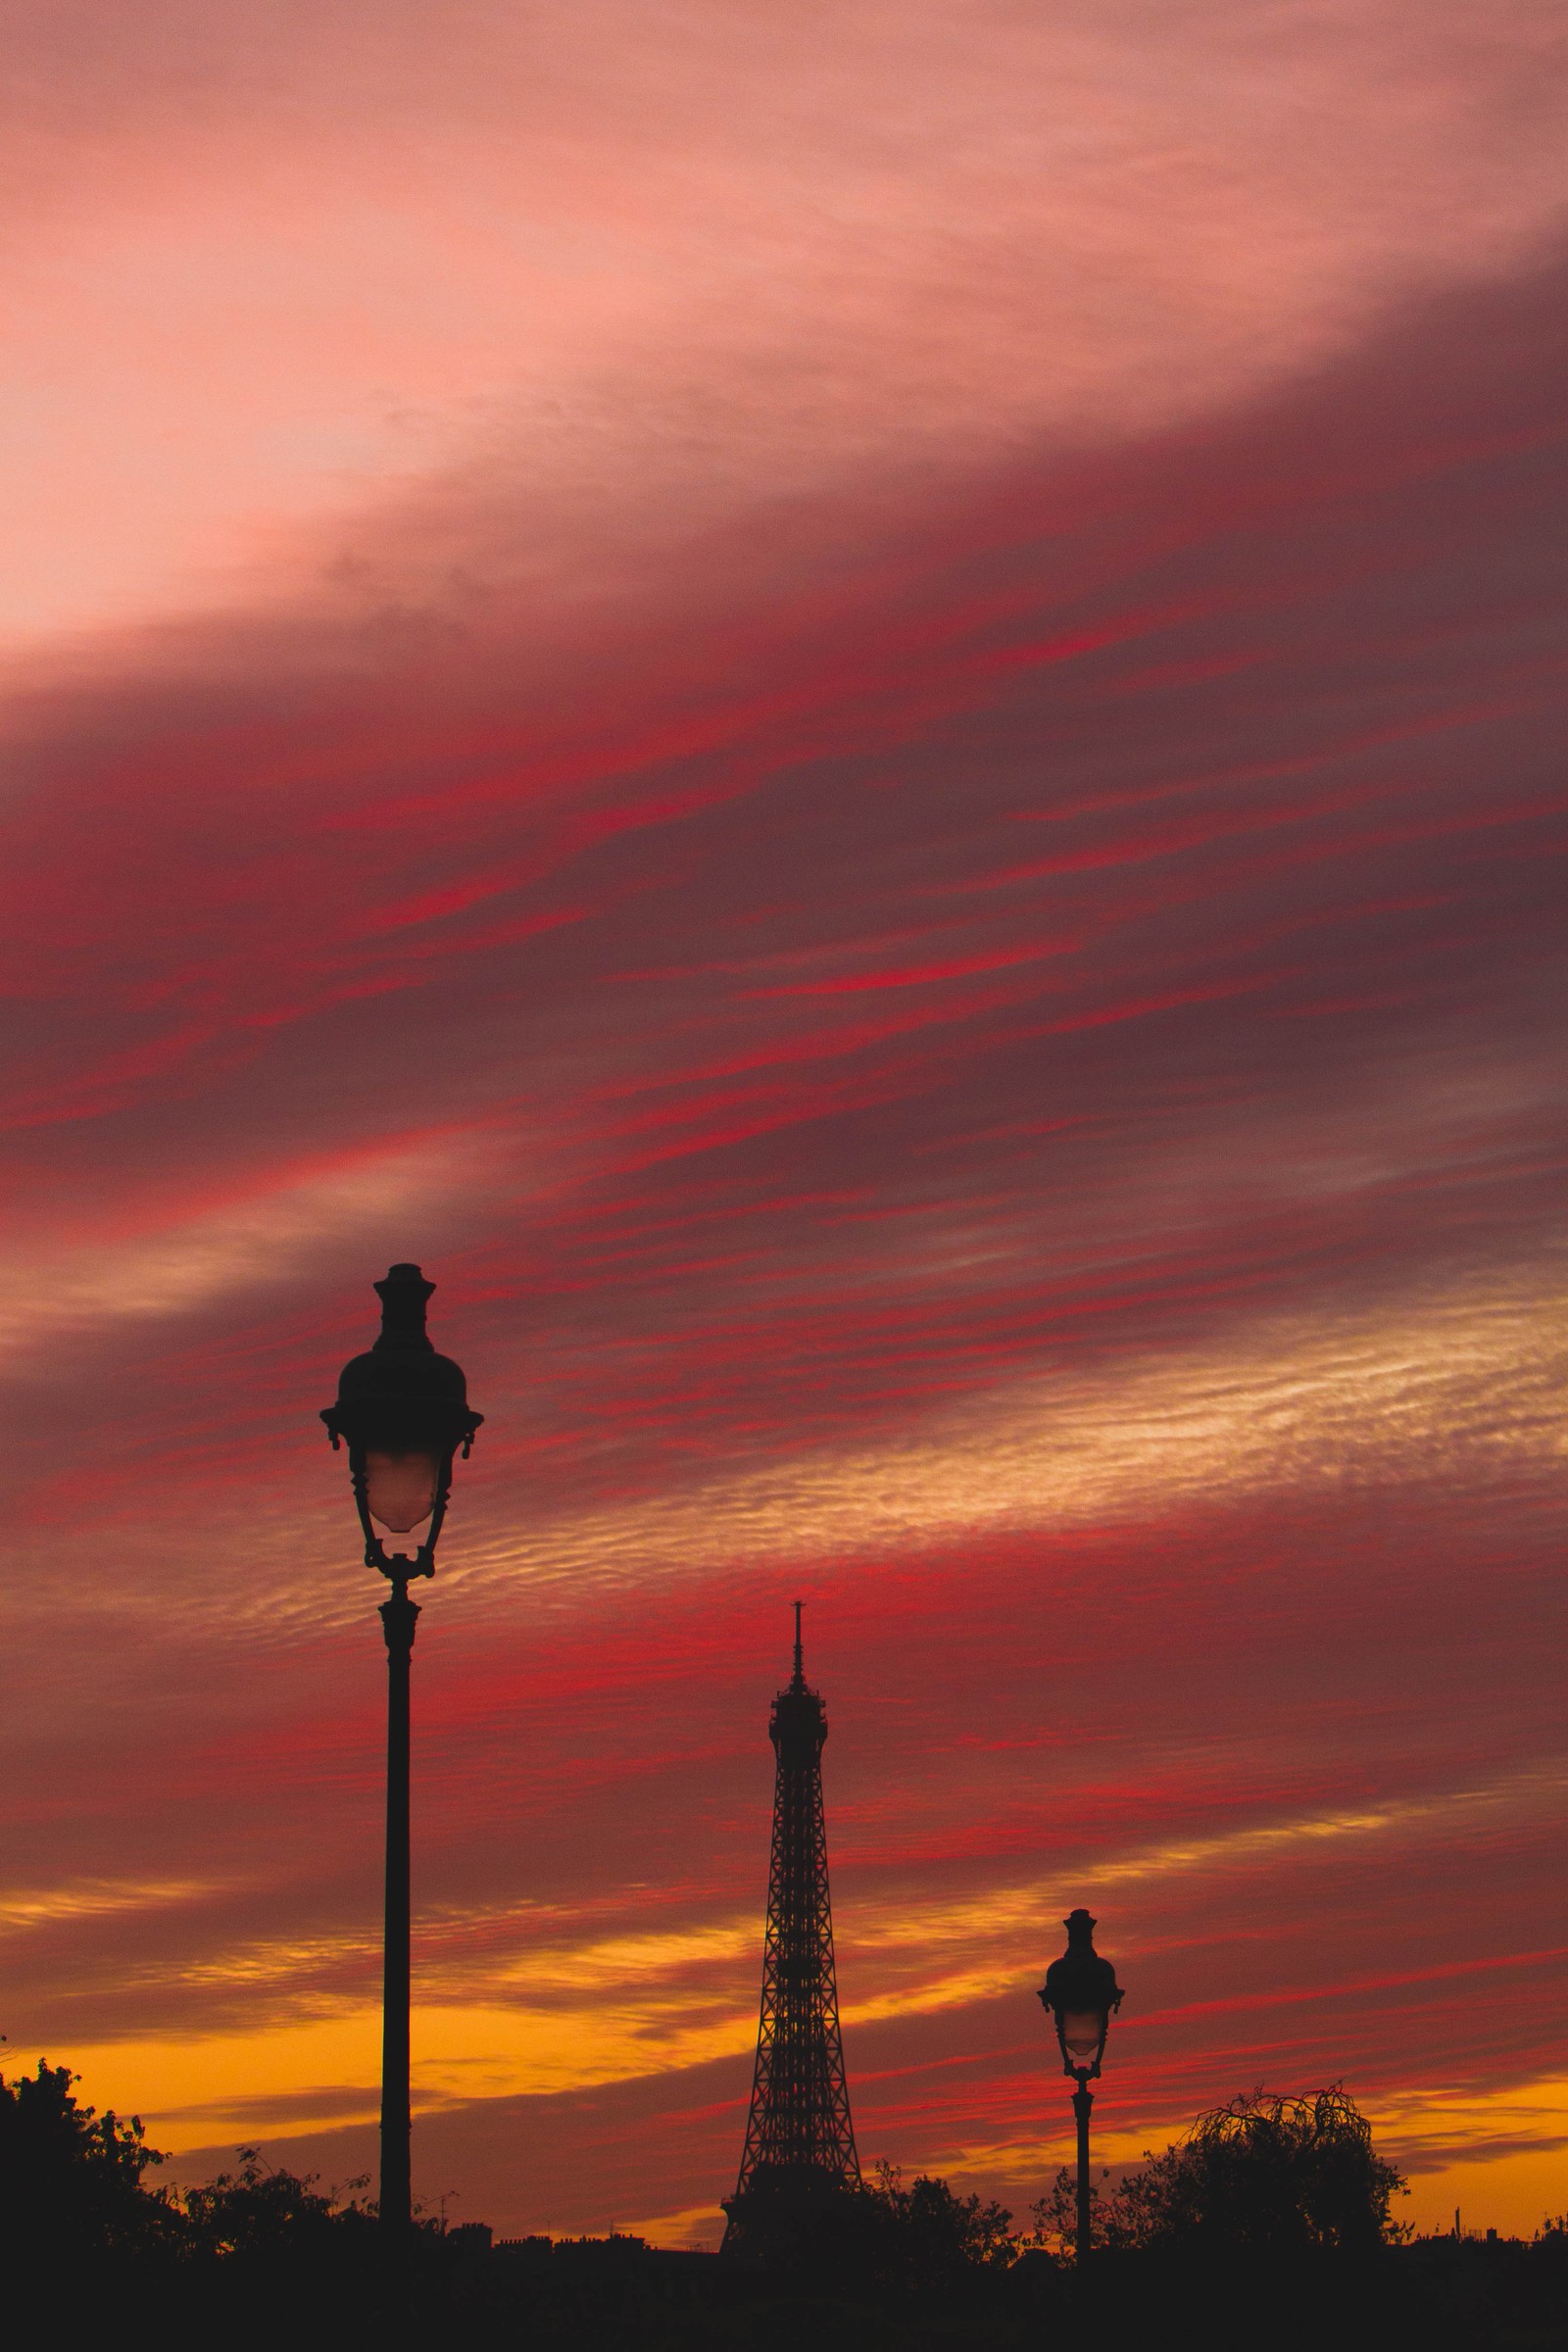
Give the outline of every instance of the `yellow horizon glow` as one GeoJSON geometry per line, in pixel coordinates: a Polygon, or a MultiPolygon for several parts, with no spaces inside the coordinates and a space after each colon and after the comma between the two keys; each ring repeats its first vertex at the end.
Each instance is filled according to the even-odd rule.
{"type": "MultiPolygon", "coordinates": [[[[760,1946],[760,1923],[750,1910],[692,1927],[603,1933],[586,1914],[578,1937],[563,1935],[565,1917],[522,1905],[446,1916],[412,2017],[416,2112],[483,2099],[587,2090],[750,2054],[757,2030],[749,1968],[760,1946]],[[464,1927],[484,1928],[482,1965],[464,1957],[464,1927]],[[510,1925],[533,1944],[496,1952],[495,1929],[510,1925]],[[706,1970],[712,1989],[693,1993],[706,1970]]],[[[68,2055],[94,2102],[142,2116],[154,2140],[175,2156],[221,2141],[309,2136],[376,2115],[380,2007],[368,1994],[320,2013],[242,2031],[172,2031],[78,2044],[68,2055]],[[257,2122],[255,2102],[288,2100],[287,2120],[257,2122]]],[[[839,1927],[841,1972],[874,1981],[842,2006],[846,2027],[965,2006],[1018,1989],[1066,1902],[1063,1887],[1048,1877],[927,1901],[906,1894],[862,1898],[839,1927]]],[[[1416,2084],[1368,2107],[1381,2143],[1396,2160],[1421,2164],[1403,2217],[1436,2228],[1452,2203],[1488,2199],[1485,2224],[1522,2230],[1568,2202],[1550,2183],[1568,2168],[1543,2151],[1465,2152],[1467,2139],[1568,2136],[1568,2079],[1545,2077],[1490,2095],[1416,2084]]],[[[1108,1858],[1095,1876],[1121,1884],[1186,1881],[1194,1871],[1266,1869],[1283,1854],[1332,1840],[1373,1847],[1392,1835],[1444,1835],[1458,1811],[1472,1820],[1516,1818],[1559,1797],[1566,1773],[1545,1766],[1445,1797],[1324,1814],[1309,1812],[1200,1840],[1162,1840],[1108,1858]]],[[[285,1986],[307,1959],[327,1963],[368,1950],[363,1936],[245,1947],[187,1973],[191,1988],[285,1986]]],[[[1064,2159],[1049,2151],[1067,2142],[1048,2115],[1045,2138],[939,2147],[921,2160],[956,2180],[1010,2178],[1064,2159]]],[[[1097,2144],[1107,2163],[1136,2163],[1150,2143],[1179,2131],[1163,2110],[1155,2122],[1119,2121],[1111,2104],[1097,2144]]],[[[167,1903],[179,1889],[84,1886],[62,1891],[49,1916],[88,1913],[138,1893],[167,1903]]],[[[13,1934],[25,1935],[30,1907],[12,1898],[13,1934]]],[[[1284,2006],[1296,1996],[1283,1986],[1265,1996],[1284,2006]]],[[[655,2219],[677,2243],[677,2221],[655,2219]]]]}
{"type": "MultiPolygon", "coordinates": [[[[84,2098],[144,2119],[150,2137],[175,2160],[198,2147],[320,2136],[376,2119],[379,2007],[367,2004],[324,2021],[248,2035],[91,2045],[73,2054],[84,2098]],[[313,2115],[307,2089],[285,2122],[257,2122],[246,2102],[295,2092],[314,2077],[333,2104],[313,2115]],[[233,2109],[225,2114],[220,2077],[232,2083],[233,2109]],[[360,2105],[344,2108],[344,2092],[362,2089],[360,2105]]],[[[1398,2165],[1418,2164],[1395,2217],[1423,2232],[1448,2228],[1455,2205],[1467,2214],[1465,2228],[1528,2236],[1568,2205],[1568,2076],[1546,2075],[1482,2094],[1422,2085],[1365,2105],[1380,2150],[1398,2165]],[[1487,2141],[1518,2133],[1564,2143],[1556,2148],[1489,2148],[1487,2141]]],[[[677,2036],[656,2068],[637,2047],[635,2022],[625,2018],[602,2047],[601,2068],[584,2069],[575,2050],[576,2021],[558,2021],[552,2034],[536,2015],[477,2007],[450,2008],[420,2003],[414,2009],[416,2117],[471,2098],[595,2086],[748,2049],[756,2021],[735,2019],[677,2036]],[[524,2083],[510,2071],[520,2057],[532,2071],[524,2083]]],[[[1040,2135],[935,2145],[919,2161],[965,2193],[976,2187],[1017,2197],[1019,2184],[1037,2180],[1041,2194],[1072,2155],[1070,2128],[1046,2099],[1040,2135]]],[[[1113,2167],[1133,2166],[1181,2132],[1186,2118],[1122,2119],[1104,2098],[1097,2111],[1096,2159],[1113,2167]]],[[[711,2234],[727,2180],[716,2184],[712,2206],[618,2219],[617,2226],[660,2243],[688,2243],[693,2223],[709,2215],[711,2234]]],[[[868,2165],[883,2151],[861,2151],[868,2165]]]]}

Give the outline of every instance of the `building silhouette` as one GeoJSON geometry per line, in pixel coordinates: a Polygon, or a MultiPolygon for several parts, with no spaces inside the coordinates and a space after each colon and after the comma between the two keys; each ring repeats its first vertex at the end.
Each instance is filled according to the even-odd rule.
{"type": "Polygon", "coordinates": [[[805,1683],[800,1602],[796,1603],[794,1675],[772,1703],[768,1728],[776,1758],[769,1886],[757,2057],[747,2132],[736,2191],[725,2203],[724,2252],[769,2258],[787,2253],[811,2236],[844,2192],[859,2189],[860,2175],[851,2119],[838,2011],[820,1759],[828,1729],[823,1700],[805,1683]]]}

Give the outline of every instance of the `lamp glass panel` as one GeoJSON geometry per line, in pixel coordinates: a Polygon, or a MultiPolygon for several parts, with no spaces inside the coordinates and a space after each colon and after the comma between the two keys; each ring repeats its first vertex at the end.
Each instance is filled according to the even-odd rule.
{"type": "Polygon", "coordinates": [[[367,1501],[370,1516],[389,1533],[406,1534],[429,1519],[434,1507],[439,1471],[439,1461],[433,1450],[421,1449],[395,1452],[368,1449],[365,1458],[367,1501]]]}
{"type": "Polygon", "coordinates": [[[1105,2033],[1105,2019],[1100,2011],[1069,2011],[1063,2014],[1060,2031],[1063,2045],[1070,2057],[1085,2063],[1092,2062],[1100,2051],[1105,2033]]]}

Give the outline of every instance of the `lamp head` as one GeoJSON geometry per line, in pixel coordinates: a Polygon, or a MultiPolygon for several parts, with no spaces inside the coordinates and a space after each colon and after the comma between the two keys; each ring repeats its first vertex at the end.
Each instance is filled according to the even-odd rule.
{"type": "Polygon", "coordinates": [[[437,1354],[425,1331],[425,1305],[434,1288],[416,1264],[399,1263],[374,1287],[382,1304],[382,1330],[372,1348],[349,1360],[340,1377],[337,1399],[320,1414],[335,1447],[346,1444],[359,1514],[367,1544],[366,1561],[397,1581],[433,1574],[433,1556],[450,1489],[453,1461],[460,1447],[465,1458],[483,1417],[468,1406],[465,1374],[453,1359],[437,1354]],[[408,1535],[430,1523],[415,1554],[387,1554],[378,1528],[392,1535],[408,1535]]]}
{"type": "Polygon", "coordinates": [[[1093,1937],[1096,1922],[1085,1908],[1074,1909],[1065,1922],[1069,1941],[1064,1955],[1052,1963],[1039,1997],[1052,2013],[1066,2074],[1082,2083],[1099,2077],[1110,2018],[1124,1997],[1111,1964],[1096,1952],[1093,1937]]]}

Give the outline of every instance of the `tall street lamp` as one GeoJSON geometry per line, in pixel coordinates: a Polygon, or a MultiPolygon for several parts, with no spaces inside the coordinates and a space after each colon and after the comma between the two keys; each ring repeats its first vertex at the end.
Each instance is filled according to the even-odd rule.
{"type": "Polygon", "coordinates": [[[482,1417],[468,1407],[465,1375],[457,1362],[436,1353],[425,1332],[425,1303],[434,1288],[416,1264],[396,1264],[374,1288],[382,1302],[382,1330],[373,1347],[343,1367],[336,1402],[321,1413],[335,1449],[346,1444],[368,1564],[390,1580],[392,1594],[380,1607],[388,1659],[388,1703],[382,2074],[379,2211],[383,2228],[401,2242],[412,2224],[410,2075],[410,1668],[418,1607],[408,1597],[410,1581],[433,1576],[435,1549],[445,1515],[456,1454],[466,1456],[482,1417]],[[382,1535],[405,1536],[426,1529],[413,1554],[386,1551],[382,1535]]]}
{"type": "Polygon", "coordinates": [[[1091,2241],[1091,2202],[1089,2157],[1089,2122],[1094,2099],[1088,2083],[1099,2077],[1110,2018],[1124,1997],[1112,1965],[1094,1950],[1093,1934],[1097,1923],[1086,1909],[1079,1907],[1067,1917],[1068,1950],[1051,1965],[1039,1997],[1053,2015],[1066,2075],[1076,2082],[1072,2103],[1077,2126],[1077,2200],[1076,2258],[1081,2264],[1089,2256],[1091,2241]]]}

